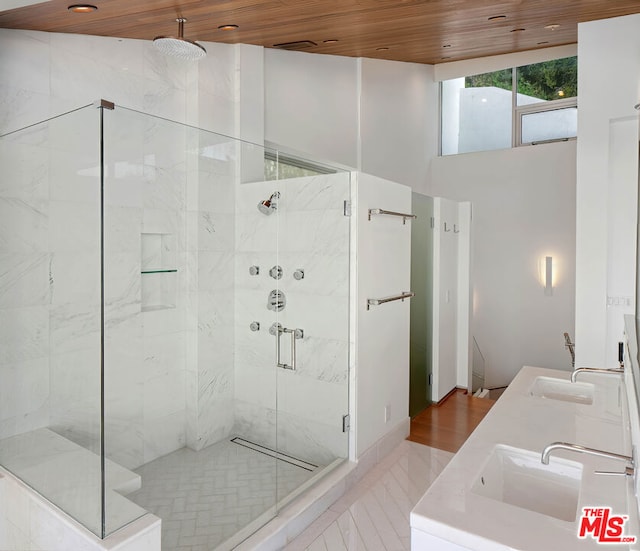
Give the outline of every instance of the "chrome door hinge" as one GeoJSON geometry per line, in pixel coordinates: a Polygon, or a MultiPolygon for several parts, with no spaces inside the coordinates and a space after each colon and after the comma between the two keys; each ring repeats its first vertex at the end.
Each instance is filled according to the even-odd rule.
{"type": "Polygon", "coordinates": [[[430,220],[430,227],[433,229],[435,226],[435,221],[434,217],[431,217],[430,220]]]}
{"type": "Polygon", "coordinates": [[[343,211],[344,216],[351,216],[351,201],[347,200],[344,200],[344,204],[343,211]]]}
{"type": "Polygon", "coordinates": [[[348,414],[343,416],[342,421],[342,432],[347,433],[345,432],[349,432],[350,428],[350,415],[348,414]]]}

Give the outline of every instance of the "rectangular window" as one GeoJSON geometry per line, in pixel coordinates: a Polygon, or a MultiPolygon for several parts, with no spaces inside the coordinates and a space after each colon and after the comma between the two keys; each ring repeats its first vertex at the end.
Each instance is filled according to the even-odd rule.
{"type": "Polygon", "coordinates": [[[271,150],[265,151],[264,160],[264,177],[265,181],[278,180],[301,177],[335,173],[335,170],[316,164],[290,156],[286,156],[271,150]]]}
{"type": "Polygon", "coordinates": [[[442,84],[442,155],[507,148],[511,146],[512,122],[512,70],[509,69],[445,81],[442,84]]]}
{"type": "Polygon", "coordinates": [[[448,80],[441,83],[441,155],[509,148],[514,146],[534,144],[547,141],[571,139],[577,137],[577,57],[570,57],[508,69],[448,80]]]}

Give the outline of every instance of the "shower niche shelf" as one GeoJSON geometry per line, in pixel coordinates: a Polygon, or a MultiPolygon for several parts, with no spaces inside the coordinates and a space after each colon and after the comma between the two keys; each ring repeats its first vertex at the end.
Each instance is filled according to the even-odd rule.
{"type": "Polygon", "coordinates": [[[177,271],[175,236],[169,233],[141,233],[141,310],[145,312],[176,308],[177,271]]]}

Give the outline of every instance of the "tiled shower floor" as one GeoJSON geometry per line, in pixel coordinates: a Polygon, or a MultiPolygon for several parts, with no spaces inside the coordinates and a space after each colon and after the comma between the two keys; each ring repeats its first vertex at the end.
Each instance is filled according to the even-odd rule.
{"type": "Polygon", "coordinates": [[[211,551],[261,515],[281,499],[318,472],[310,471],[229,441],[222,441],[198,452],[183,448],[155,460],[135,470],[142,478],[142,489],[127,495],[129,499],[162,519],[162,551],[211,551]]]}

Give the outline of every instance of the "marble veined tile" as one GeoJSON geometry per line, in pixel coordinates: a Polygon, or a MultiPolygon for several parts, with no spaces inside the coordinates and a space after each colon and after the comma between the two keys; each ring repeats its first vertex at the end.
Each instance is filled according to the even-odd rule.
{"type": "Polygon", "coordinates": [[[178,243],[182,242],[180,238],[184,237],[185,225],[184,215],[175,211],[154,209],[144,209],[143,218],[142,232],[147,233],[158,233],[171,234],[175,235],[178,243]]]}
{"type": "Polygon", "coordinates": [[[291,253],[286,251],[278,251],[278,262],[285,271],[281,284],[284,289],[293,291],[297,293],[312,295],[339,296],[347,297],[349,293],[349,255],[345,252],[338,252],[327,254],[312,249],[308,251],[291,253]],[[303,269],[305,278],[296,281],[292,274],[298,269],[303,269]]]}
{"type": "Polygon", "coordinates": [[[141,247],[141,236],[143,224],[143,210],[138,208],[120,207],[113,206],[105,208],[104,219],[104,246],[106,251],[121,253],[124,252],[130,252],[140,255],[141,247]]]}
{"type": "Polygon", "coordinates": [[[50,209],[45,201],[27,201],[15,198],[0,198],[0,250],[8,252],[47,252],[49,247],[49,235],[51,226],[50,215],[50,209]]]}
{"type": "Polygon", "coordinates": [[[234,247],[235,236],[234,215],[227,213],[216,213],[201,211],[199,214],[198,237],[198,246],[200,250],[207,251],[232,251],[234,247]]]}
{"type": "Polygon", "coordinates": [[[50,91],[49,78],[49,57],[50,33],[5,29],[1,29],[0,34],[0,74],[12,76],[11,80],[18,82],[26,89],[47,95],[50,91]]]}
{"type": "Polygon", "coordinates": [[[346,385],[348,381],[349,367],[349,345],[346,340],[328,339],[307,335],[297,348],[297,367],[296,374],[301,377],[307,377],[315,380],[346,385]]]}
{"type": "Polygon", "coordinates": [[[152,166],[144,166],[143,207],[151,209],[184,210],[186,205],[186,174],[183,165],[167,168],[152,166]]]}
{"type": "Polygon", "coordinates": [[[180,124],[162,119],[147,116],[143,119],[144,133],[144,139],[143,146],[145,167],[162,169],[181,168],[184,172],[187,168],[186,161],[188,157],[187,145],[192,134],[197,131],[180,124]]]}
{"type": "Polygon", "coordinates": [[[236,50],[232,45],[212,42],[207,42],[203,44],[207,50],[207,56],[198,65],[198,76],[200,86],[210,94],[221,99],[234,99],[236,95],[235,82],[235,74],[227,69],[234,66],[236,62],[236,50]]]}
{"type": "MultiPolygon", "coordinates": [[[[306,335],[329,339],[335,339],[347,341],[349,334],[349,320],[348,316],[349,306],[347,297],[334,296],[304,295],[292,292],[288,293],[287,293],[287,308],[280,314],[281,323],[286,327],[294,327],[303,329],[306,335]]],[[[300,344],[304,345],[304,339],[300,344]]]]}
{"type": "Polygon", "coordinates": [[[64,251],[93,252],[100,249],[100,210],[97,202],[89,206],[85,203],[77,203],[57,201],[52,201],[49,205],[49,218],[48,237],[51,249],[55,252],[64,251]]]}
{"type": "Polygon", "coordinates": [[[165,82],[155,82],[144,81],[143,87],[142,111],[157,116],[172,120],[180,121],[184,120],[184,116],[186,103],[186,94],[184,90],[179,90],[170,86],[165,82]]]}
{"type": "Polygon", "coordinates": [[[51,299],[50,276],[50,256],[46,253],[22,253],[0,252],[0,308],[7,308],[48,304],[51,299]]]}
{"type": "Polygon", "coordinates": [[[50,361],[50,397],[52,416],[69,419],[75,419],[74,424],[82,425],[84,433],[88,433],[93,437],[99,433],[100,413],[100,354],[99,349],[53,355],[50,361]]]}
{"type": "Polygon", "coordinates": [[[198,101],[199,105],[198,114],[198,121],[206,121],[207,128],[214,129],[221,134],[232,135],[236,134],[236,125],[235,114],[238,110],[238,100],[232,96],[223,97],[210,93],[208,88],[204,90],[200,81],[200,91],[198,95],[198,101]]]}
{"type": "Polygon", "coordinates": [[[277,406],[279,412],[289,413],[298,418],[322,423],[342,429],[342,416],[348,413],[348,385],[329,383],[299,376],[293,371],[281,370],[278,374],[277,406]]]}
{"type": "Polygon", "coordinates": [[[49,340],[52,354],[59,354],[67,352],[82,350],[100,350],[100,339],[101,325],[99,304],[85,304],[69,303],[63,305],[51,307],[49,326],[50,331],[49,340]]]}
{"type": "Polygon", "coordinates": [[[49,356],[49,332],[50,328],[48,308],[44,305],[11,309],[0,309],[0,335],[3,345],[0,349],[0,364],[8,364],[41,358],[49,356]]]}
{"type": "MultiPolygon", "coordinates": [[[[9,197],[23,199],[27,201],[34,200],[47,200],[49,196],[49,150],[40,144],[35,144],[24,141],[28,134],[38,133],[38,129],[33,129],[27,132],[23,132],[0,139],[0,164],[3,168],[3,173],[0,179],[0,197],[9,197]]],[[[41,133],[46,135],[46,130],[42,129],[41,133]]]]}
{"type": "Polygon", "coordinates": [[[349,238],[350,218],[343,215],[342,209],[338,210],[296,211],[286,211],[281,215],[280,226],[280,249],[284,252],[306,252],[310,250],[325,254],[348,253],[350,242],[349,238]]]}
{"type": "Polygon", "coordinates": [[[149,92],[152,93],[158,83],[165,83],[165,85],[175,89],[184,91],[186,77],[189,69],[188,64],[181,60],[165,55],[160,52],[148,41],[138,41],[141,43],[144,65],[142,74],[149,83],[149,92]]]}
{"type": "Polygon", "coordinates": [[[220,441],[232,434],[235,421],[234,412],[234,401],[233,396],[219,396],[214,400],[204,400],[199,403],[197,419],[198,426],[197,445],[196,449],[201,449],[220,441]]]}
{"type": "Polygon", "coordinates": [[[16,131],[29,125],[35,124],[49,117],[51,100],[49,94],[36,92],[3,83],[0,86],[0,134],[16,131]]]}
{"type": "Polygon", "coordinates": [[[274,409],[264,407],[240,399],[236,399],[234,407],[235,415],[235,421],[233,433],[240,434],[246,439],[258,444],[275,449],[276,443],[276,413],[274,409]]]}
{"type": "Polygon", "coordinates": [[[235,277],[235,269],[234,254],[232,250],[216,251],[209,251],[203,250],[198,253],[198,271],[199,289],[202,291],[226,291],[232,293],[233,291],[235,277]]]}
{"type": "Polygon", "coordinates": [[[145,418],[144,423],[144,464],[148,462],[172,452],[185,446],[186,440],[185,422],[187,413],[184,410],[155,418],[145,418]]]}
{"type": "Polygon", "coordinates": [[[48,410],[49,392],[49,358],[39,358],[28,361],[4,364],[0,364],[0,405],[0,420],[4,421],[29,415],[32,412],[48,410]]]}
{"type": "MultiPolygon", "coordinates": [[[[84,205],[77,205],[77,208],[91,209],[93,205],[98,205],[100,200],[100,175],[99,168],[100,160],[98,147],[93,147],[86,152],[87,144],[77,144],[77,148],[73,150],[66,149],[52,153],[49,168],[49,183],[51,199],[57,201],[68,201],[74,203],[88,203],[84,205]]],[[[62,134],[61,130],[55,131],[52,127],[49,138],[58,139],[69,142],[67,135],[57,138],[55,134],[62,134]]],[[[97,139],[97,127],[94,132],[87,132],[93,135],[93,139],[97,139]]],[[[93,140],[87,142],[92,145],[93,140]]]]}
{"type": "Polygon", "coordinates": [[[344,201],[350,199],[350,174],[346,172],[334,174],[326,174],[301,178],[288,179],[283,181],[283,205],[288,212],[316,210],[342,210],[344,201]]]}
{"type": "Polygon", "coordinates": [[[123,105],[140,109],[143,103],[144,79],[141,74],[142,48],[142,41],[123,41],[115,38],[55,33],[51,35],[50,57],[51,61],[51,95],[80,105],[102,98],[123,105]]]}
{"type": "Polygon", "coordinates": [[[86,304],[98,304],[100,300],[100,258],[99,251],[85,252],[55,252],[50,255],[50,264],[48,270],[48,284],[50,288],[51,304],[57,306],[73,303],[86,304]]]}
{"type": "Polygon", "coordinates": [[[279,411],[277,415],[277,448],[282,452],[317,465],[328,465],[338,457],[348,457],[348,435],[342,432],[342,416],[339,423],[323,423],[315,421],[286,412],[279,411]]]}

